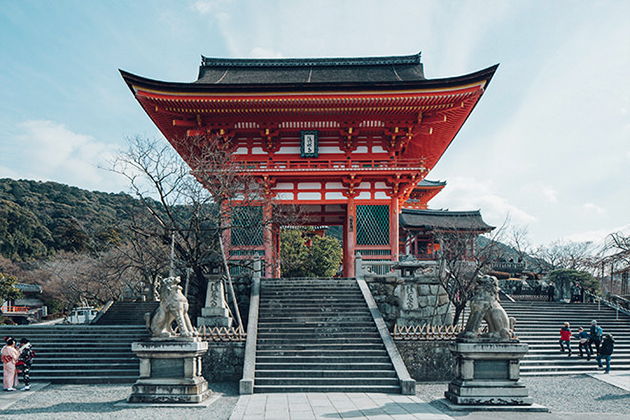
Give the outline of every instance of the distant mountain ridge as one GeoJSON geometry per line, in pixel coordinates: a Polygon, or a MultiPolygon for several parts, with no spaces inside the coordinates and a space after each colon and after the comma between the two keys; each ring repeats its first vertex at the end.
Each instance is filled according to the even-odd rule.
{"type": "Polygon", "coordinates": [[[98,251],[123,240],[126,235],[124,224],[129,221],[134,209],[140,208],[140,202],[128,194],[116,193],[92,192],[60,183],[0,178],[0,255],[15,261],[26,261],[46,258],[61,250],[79,252],[98,251]]]}

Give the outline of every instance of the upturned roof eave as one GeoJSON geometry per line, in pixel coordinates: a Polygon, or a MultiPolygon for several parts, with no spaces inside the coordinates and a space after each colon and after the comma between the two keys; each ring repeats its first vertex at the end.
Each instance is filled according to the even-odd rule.
{"type": "Polygon", "coordinates": [[[268,92],[352,92],[369,89],[373,91],[386,90],[415,90],[449,88],[464,86],[484,81],[488,84],[499,66],[498,64],[470,74],[446,78],[408,81],[368,82],[334,82],[312,83],[278,83],[244,84],[201,83],[193,82],[168,82],[151,79],[120,70],[121,75],[134,95],[134,86],[142,88],[167,92],[195,93],[268,92]]]}

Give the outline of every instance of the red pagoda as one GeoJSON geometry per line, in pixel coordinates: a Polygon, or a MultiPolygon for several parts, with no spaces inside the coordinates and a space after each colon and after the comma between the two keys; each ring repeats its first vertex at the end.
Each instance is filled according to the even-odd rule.
{"type": "MultiPolygon", "coordinates": [[[[198,79],[191,83],[164,82],[145,78],[121,71],[123,77],[136,98],[152,120],[193,170],[195,161],[188,153],[192,142],[229,140],[234,158],[243,163],[243,171],[263,185],[274,203],[298,206],[304,216],[304,226],[342,225],[344,253],[343,276],[354,277],[354,256],[359,250],[364,259],[397,260],[400,250],[405,248],[399,237],[399,219],[402,208],[426,209],[428,200],[441,190],[445,184],[426,181],[425,177],[444,153],[478,102],[498,66],[462,76],[439,79],[425,79],[420,54],[394,57],[280,59],[222,59],[202,57],[198,79]]],[[[233,239],[229,246],[233,259],[244,254],[240,251],[257,252],[266,260],[266,276],[278,276],[279,225],[265,231],[258,243],[239,243],[233,239]]],[[[271,207],[267,205],[260,213],[270,218],[271,207]]]]}

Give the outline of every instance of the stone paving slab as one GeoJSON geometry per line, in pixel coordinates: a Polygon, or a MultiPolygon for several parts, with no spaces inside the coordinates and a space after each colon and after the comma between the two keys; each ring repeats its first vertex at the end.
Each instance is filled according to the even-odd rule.
{"type": "Polygon", "coordinates": [[[630,391],[630,372],[611,372],[610,374],[606,374],[603,372],[599,372],[595,373],[589,373],[588,375],[596,379],[600,380],[627,391],[630,391]]]}
{"type": "Polygon", "coordinates": [[[47,382],[48,383],[31,383],[31,389],[28,391],[23,391],[19,390],[13,391],[0,391],[0,410],[4,410],[16,402],[22,399],[27,397],[34,392],[39,391],[51,384],[47,382]]]}
{"type": "Polygon", "coordinates": [[[386,420],[448,420],[453,418],[444,414],[416,396],[409,396],[394,394],[362,393],[297,393],[293,394],[257,394],[241,396],[229,420],[317,420],[321,419],[386,420]]]}

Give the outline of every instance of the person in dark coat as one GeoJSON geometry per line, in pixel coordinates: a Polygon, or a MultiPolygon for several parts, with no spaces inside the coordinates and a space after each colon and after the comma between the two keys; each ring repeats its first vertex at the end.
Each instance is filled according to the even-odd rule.
{"type": "Polygon", "coordinates": [[[548,299],[549,302],[553,302],[555,299],[555,287],[553,282],[551,282],[548,287],[547,289],[548,299]]]}
{"type": "Polygon", "coordinates": [[[590,353],[593,354],[599,353],[600,342],[601,342],[603,331],[601,327],[597,325],[597,321],[592,319],[589,334],[589,340],[588,345],[590,353]],[[595,352],[593,352],[592,345],[595,344],[595,352]]]}
{"type": "Polygon", "coordinates": [[[610,371],[610,365],[611,357],[613,353],[614,349],[614,344],[615,342],[613,336],[610,334],[605,334],[600,346],[598,355],[596,359],[598,364],[598,368],[601,369],[603,368],[602,363],[602,359],[606,359],[606,365],[605,372],[607,375],[610,371]]]}

